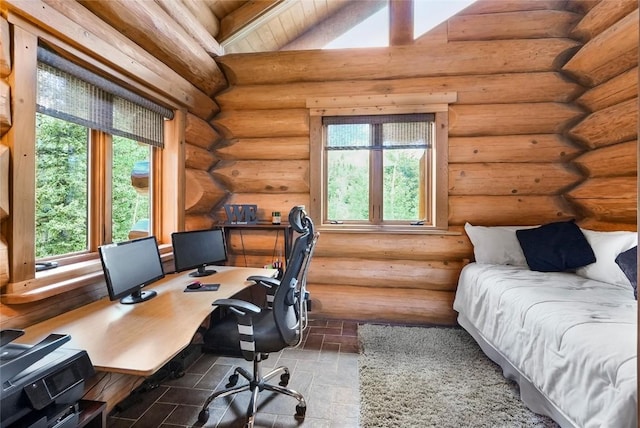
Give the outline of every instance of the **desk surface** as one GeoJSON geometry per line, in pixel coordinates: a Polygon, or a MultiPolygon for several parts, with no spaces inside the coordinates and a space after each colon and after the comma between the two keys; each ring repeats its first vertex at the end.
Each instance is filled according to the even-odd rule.
{"type": "Polygon", "coordinates": [[[214,308],[211,303],[217,299],[231,297],[253,283],[245,280],[252,275],[274,275],[277,271],[258,268],[244,268],[216,266],[217,274],[197,279],[204,283],[221,283],[219,291],[183,292],[188,282],[194,279],[186,272],[168,275],[161,280],[145,288],[157,291],[158,295],[150,300],[132,305],[124,305],[107,297],[27,328],[24,335],[17,342],[33,344],[52,333],[71,334],[71,340],[63,347],[87,350],[96,370],[122,373],[149,377],[175,356],[190,343],[197,329],[214,308]]]}

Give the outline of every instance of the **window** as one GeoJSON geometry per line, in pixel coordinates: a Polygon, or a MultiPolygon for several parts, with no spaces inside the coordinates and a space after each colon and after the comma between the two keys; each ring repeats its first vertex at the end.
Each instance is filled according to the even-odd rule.
{"type": "Polygon", "coordinates": [[[94,252],[104,243],[123,241],[152,234],[153,182],[152,178],[154,151],[162,149],[164,142],[164,117],[173,117],[171,112],[110,82],[43,48],[39,48],[38,53],[36,133],[36,164],[35,243],[36,259],[51,258],[94,252]]]}
{"type": "MultiPolygon", "coordinates": [[[[402,99],[415,100],[416,96],[406,95],[392,99],[370,96],[307,100],[311,107],[311,169],[310,181],[312,209],[311,213],[316,223],[326,230],[343,231],[421,231],[447,228],[447,142],[448,108],[447,104],[397,106],[402,99]],[[376,103],[374,109],[362,103],[376,103]],[[347,107],[342,104],[353,103],[356,107],[347,107]],[[380,106],[381,101],[394,105],[380,106]]],[[[439,100],[455,99],[455,94],[436,94],[439,100]]]]}

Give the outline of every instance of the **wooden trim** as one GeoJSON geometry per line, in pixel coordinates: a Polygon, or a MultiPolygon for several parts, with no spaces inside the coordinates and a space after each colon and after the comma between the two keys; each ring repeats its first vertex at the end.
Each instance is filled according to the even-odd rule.
{"type": "Polygon", "coordinates": [[[185,222],[185,134],[186,112],[178,109],[175,113],[174,119],[170,121],[165,121],[165,149],[154,151],[154,164],[161,166],[158,169],[154,168],[152,201],[154,208],[152,226],[158,240],[163,243],[171,243],[171,232],[184,230],[185,222]]]}
{"type": "Polygon", "coordinates": [[[224,17],[220,23],[220,30],[216,38],[220,40],[223,47],[233,43],[239,39],[243,38],[248,34],[276,15],[282,12],[292,6],[294,2],[290,0],[264,0],[260,1],[250,1],[246,2],[239,8],[224,17]]]}
{"type": "Polygon", "coordinates": [[[425,112],[425,109],[430,112],[440,112],[448,110],[448,104],[429,104],[427,105],[415,105],[393,106],[364,107],[350,108],[334,108],[310,109],[309,112],[310,116],[331,116],[376,115],[408,114],[425,112]]]}
{"type": "Polygon", "coordinates": [[[448,119],[448,112],[436,112],[436,135],[435,164],[433,169],[435,185],[434,186],[436,207],[435,205],[434,224],[435,228],[443,229],[448,227],[448,130],[449,126],[448,119]]]}
{"type": "Polygon", "coordinates": [[[12,163],[10,181],[10,198],[11,214],[8,220],[8,238],[10,266],[10,282],[17,282],[35,278],[35,253],[34,249],[35,235],[35,201],[33,190],[35,186],[35,129],[37,74],[37,36],[14,25],[13,33],[14,59],[13,70],[8,79],[14,96],[18,94],[20,102],[13,102],[13,124],[9,131],[2,137],[2,143],[10,147],[12,163]]]}
{"type": "Polygon", "coordinates": [[[89,165],[88,202],[89,206],[88,217],[88,250],[95,253],[102,242],[112,242],[112,228],[111,224],[112,212],[110,200],[112,179],[111,168],[107,168],[106,165],[111,165],[113,152],[112,145],[112,137],[100,131],[90,129],[89,152],[89,165]]]}
{"type": "Polygon", "coordinates": [[[310,116],[309,123],[310,128],[309,139],[310,150],[309,153],[309,176],[310,198],[310,207],[309,214],[316,225],[322,224],[322,219],[326,217],[324,203],[326,197],[323,179],[325,175],[325,165],[324,152],[322,148],[324,144],[323,137],[322,119],[320,115],[310,116]]]}
{"type": "Polygon", "coordinates": [[[395,107],[399,108],[404,107],[412,108],[415,106],[421,106],[439,104],[448,104],[457,102],[457,92],[430,92],[426,93],[398,94],[347,96],[341,96],[321,97],[307,98],[306,107],[310,109],[343,108],[368,107],[395,107]]]}

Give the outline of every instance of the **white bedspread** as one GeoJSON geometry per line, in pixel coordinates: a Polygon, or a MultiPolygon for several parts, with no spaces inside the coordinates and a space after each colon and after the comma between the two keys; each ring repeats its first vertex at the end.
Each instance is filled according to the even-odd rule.
{"type": "Polygon", "coordinates": [[[637,400],[637,306],[632,289],[587,279],[568,273],[539,273],[520,267],[471,263],[464,268],[461,274],[453,308],[469,320],[491,345],[498,350],[577,426],[586,428],[595,427],[635,428],[637,424],[636,404],[637,400]]]}

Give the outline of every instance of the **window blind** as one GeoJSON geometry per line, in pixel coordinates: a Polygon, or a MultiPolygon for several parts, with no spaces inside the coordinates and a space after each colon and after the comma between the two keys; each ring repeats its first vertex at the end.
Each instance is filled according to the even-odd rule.
{"type": "Polygon", "coordinates": [[[172,111],[100,76],[42,47],[38,47],[38,66],[37,111],[63,120],[158,147],[164,147],[164,118],[173,119],[172,111]]]}

